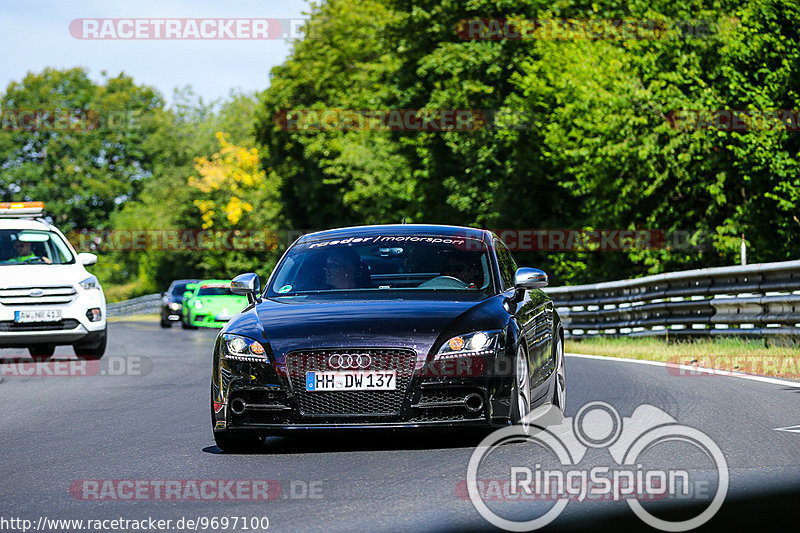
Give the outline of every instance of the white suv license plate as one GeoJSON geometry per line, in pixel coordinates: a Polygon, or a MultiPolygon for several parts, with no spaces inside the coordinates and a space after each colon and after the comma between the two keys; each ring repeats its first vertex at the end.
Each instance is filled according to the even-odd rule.
{"type": "Polygon", "coordinates": [[[310,392],[329,391],[353,391],[376,390],[396,390],[396,371],[312,371],[306,373],[306,390],[310,392]]]}
{"type": "Polygon", "coordinates": [[[14,321],[17,323],[42,322],[58,322],[62,320],[61,310],[37,310],[33,311],[15,311],[14,321]]]}

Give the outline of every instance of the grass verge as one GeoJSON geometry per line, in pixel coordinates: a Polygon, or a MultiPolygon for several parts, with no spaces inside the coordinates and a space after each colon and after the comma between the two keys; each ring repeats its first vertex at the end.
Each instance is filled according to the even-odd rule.
{"type": "Polygon", "coordinates": [[[128,322],[132,321],[137,322],[160,322],[160,314],[137,314],[139,315],[121,316],[109,317],[106,322],[128,322]]]}
{"type": "Polygon", "coordinates": [[[738,338],[723,338],[701,339],[668,342],[660,339],[650,338],[611,338],[602,337],[578,340],[566,340],[565,349],[568,353],[576,353],[618,357],[680,364],[760,375],[800,380],[800,347],[785,345],[766,345],[764,341],[738,338]]]}

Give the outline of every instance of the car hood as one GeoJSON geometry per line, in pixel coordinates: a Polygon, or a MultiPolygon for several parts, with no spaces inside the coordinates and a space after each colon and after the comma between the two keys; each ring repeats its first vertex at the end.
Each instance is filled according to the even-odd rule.
{"type": "Polygon", "coordinates": [[[433,347],[454,335],[485,329],[502,329],[505,325],[501,310],[502,298],[496,296],[477,301],[430,299],[352,300],[264,300],[255,306],[251,306],[226,326],[224,332],[233,332],[268,341],[276,358],[280,361],[291,350],[305,349],[360,347],[400,347],[413,349],[420,355],[428,354],[433,347]]]}
{"type": "Polygon", "coordinates": [[[45,264],[33,263],[21,265],[0,265],[0,287],[4,288],[17,287],[43,287],[69,285],[74,286],[91,276],[81,264],[45,264]]]}

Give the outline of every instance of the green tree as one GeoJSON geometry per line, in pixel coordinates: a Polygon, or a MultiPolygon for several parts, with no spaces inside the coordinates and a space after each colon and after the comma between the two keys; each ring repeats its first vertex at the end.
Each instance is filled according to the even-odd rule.
{"type": "Polygon", "coordinates": [[[83,68],[58,70],[49,68],[40,73],[30,73],[20,82],[11,82],[0,100],[3,116],[3,126],[0,132],[0,197],[4,200],[42,200],[58,226],[64,229],[102,227],[119,206],[136,197],[151,174],[154,153],[147,149],[147,139],[157,128],[163,112],[163,101],[157,92],[149,87],[136,85],[131,78],[123,74],[112,78],[105,75],[99,85],[92,82],[83,68]],[[31,112],[43,120],[25,123],[15,119],[31,112]],[[48,117],[72,116],[74,121],[48,121],[48,117]]]}

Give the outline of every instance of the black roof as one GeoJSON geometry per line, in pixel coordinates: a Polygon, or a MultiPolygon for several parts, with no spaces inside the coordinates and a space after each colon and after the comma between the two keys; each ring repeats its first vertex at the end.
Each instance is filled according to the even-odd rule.
{"type": "Polygon", "coordinates": [[[487,230],[466,227],[443,225],[413,224],[390,224],[386,225],[356,226],[351,227],[331,229],[304,235],[297,242],[302,243],[321,240],[343,238],[359,236],[406,235],[453,237],[467,238],[484,241],[487,234],[487,230]]]}

